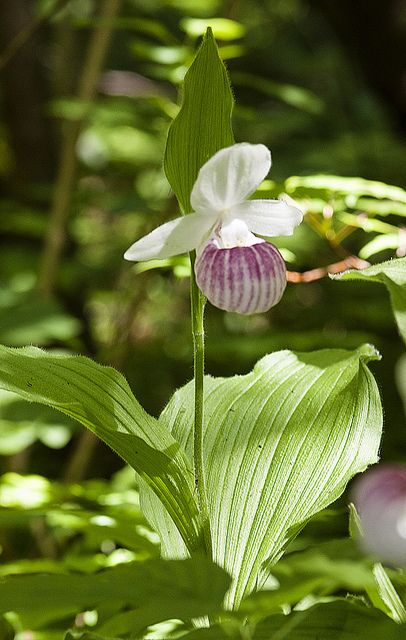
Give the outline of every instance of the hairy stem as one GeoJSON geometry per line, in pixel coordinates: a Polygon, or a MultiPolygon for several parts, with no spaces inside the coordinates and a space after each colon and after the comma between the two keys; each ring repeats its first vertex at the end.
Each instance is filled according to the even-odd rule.
{"type": "Polygon", "coordinates": [[[195,253],[190,254],[191,266],[191,313],[194,355],[194,380],[195,400],[194,423],[194,463],[195,483],[197,492],[206,552],[210,558],[212,554],[211,535],[208,508],[205,475],[203,448],[204,407],[204,312],[205,300],[196,283],[194,272],[195,253]]]}

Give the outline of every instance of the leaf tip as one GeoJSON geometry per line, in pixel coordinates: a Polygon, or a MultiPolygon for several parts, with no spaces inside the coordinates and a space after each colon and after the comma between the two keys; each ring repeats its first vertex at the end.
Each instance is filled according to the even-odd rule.
{"type": "Polygon", "coordinates": [[[367,362],[374,360],[378,361],[382,359],[381,355],[374,345],[366,343],[357,349],[358,352],[361,359],[367,362]]]}

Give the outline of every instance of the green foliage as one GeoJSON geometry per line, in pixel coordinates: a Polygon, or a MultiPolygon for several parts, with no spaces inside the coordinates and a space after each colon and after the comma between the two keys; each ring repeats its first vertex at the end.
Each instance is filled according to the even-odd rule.
{"type": "Polygon", "coordinates": [[[304,611],[294,612],[287,618],[282,615],[273,616],[258,625],[253,636],[254,640],[263,640],[267,638],[293,640],[309,640],[319,637],[331,640],[351,640],[356,637],[362,640],[380,640],[384,637],[388,640],[400,640],[404,637],[405,629],[392,621],[375,609],[368,608],[361,603],[337,599],[333,602],[319,604],[304,611]]]}
{"type": "MultiPolygon", "coordinates": [[[[365,363],[378,357],[374,349],[367,344],[354,353],[336,350],[316,352],[312,354],[276,353],[261,360],[249,376],[226,379],[206,378],[206,428],[204,438],[209,508],[215,560],[235,578],[228,596],[230,605],[238,606],[242,598],[266,577],[270,567],[307,520],[339,496],[351,476],[376,461],[382,425],[382,417],[378,389],[365,363]]],[[[176,393],[160,419],[192,456],[193,388],[190,384],[176,393]]],[[[176,555],[181,551],[179,535],[154,497],[142,484],[141,501],[144,513],[160,534],[166,556],[176,555]]]]}
{"type": "Polygon", "coordinates": [[[110,638],[114,634],[138,634],[147,626],[171,618],[191,619],[218,611],[230,580],[225,572],[205,558],[196,558],[180,561],[153,560],[114,567],[92,575],[58,575],[10,576],[1,580],[0,587],[0,612],[5,613],[12,611],[17,613],[24,625],[36,627],[90,608],[101,608],[114,604],[116,615],[101,627],[100,632],[110,638]],[[119,613],[126,608],[131,610],[126,613],[119,613]]]}
{"type": "Polygon", "coordinates": [[[182,105],[178,115],[173,121],[169,130],[164,163],[166,175],[178,199],[184,213],[190,212],[190,194],[200,168],[216,151],[233,143],[233,135],[231,127],[231,115],[233,100],[226,70],[218,55],[217,46],[214,40],[211,29],[208,29],[199,51],[184,80],[182,105]]]}
{"type": "Polygon", "coordinates": [[[383,610],[391,616],[396,623],[406,623],[406,609],[383,566],[378,562],[373,568],[373,572],[379,596],[385,607],[383,610]]]}
{"type": "Polygon", "coordinates": [[[65,446],[71,438],[73,429],[69,421],[55,415],[55,412],[47,407],[34,407],[28,405],[14,394],[1,389],[0,394],[0,455],[13,455],[23,450],[28,446],[38,440],[53,449],[59,449],[65,446]]]}
{"type": "Polygon", "coordinates": [[[102,439],[138,472],[164,503],[166,508],[175,522],[189,550],[199,547],[199,531],[197,523],[197,508],[193,497],[190,467],[176,440],[153,418],[146,413],[135,399],[123,376],[113,369],[101,366],[84,357],[52,355],[34,348],[12,349],[1,347],[0,383],[2,387],[19,394],[26,399],[48,405],[79,421],[102,439]]]}
{"type": "Polygon", "coordinates": [[[341,280],[364,280],[372,282],[379,282],[385,284],[390,294],[392,308],[398,325],[399,331],[404,341],[406,342],[406,258],[401,258],[374,265],[362,270],[350,270],[332,277],[341,280]]]}
{"type": "MultiPolygon", "coordinates": [[[[318,516],[312,515],[339,495],[351,475],[375,459],[380,419],[377,389],[365,364],[372,351],[341,354],[337,361],[315,362],[321,354],[272,354],[250,373],[227,380],[222,376],[247,373],[264,353],[287,348],[302,352],[327,347],[355,349],[365,341],[376,344],[385,357],[375,372],[385,401],[386,425],[382,459],[405,459],[404,413],[393,383],[393,370],[403,345],[394,331],[384,289],[360,282],[381,281],[388,288],[401,334],[405,337],[404,273],[406,197],[404,178],[405,143],[387,96],[382,106],[371,87],[349,66],[346,45],[333,36],[320,2],[309,15],[306,2],[238,3],[232,8],[219,0],[131,0],[113,22],[115,36],[97,100],[85,103],[72,95],[73,79],[80,77],[87,35],[102,25],[96,14],[98,3],[72,0],[54,15],[55,2],[40,0],[38,14],[52,17],[28,42],[43,51],[38,105],[32,92],[32,115],[19,122],[16,110],[17,133],[29,131],[30,145],[23,171],[10,108],[0,112],[1,243],[0,341],[12,346],[35,344],[63,352],[64,357],[33,350],[3,351],[17,396],[8,391],[0,395],[0,556],[0,606],[16,608],[0,619],[0,639],[67,640],[106,640],[130,638],[289,639],[404,638],[405,573],[370,564],[347,537],[345,501],[318,516]],[[304,281],[288,287],[282,303],[269,314],[247,319],[207,310],[207,370],[219,377],[207,379],[208,417],[215,416],[206,433],[211,504],[216,533],[216,558],[235,578],[227,602],[242,597],[246,584],[260,588],[241,600],[240,610],[224,612],[222,601],[229,580],[223,571],[198,557],[183,561],[158,561],[159,541],[141,514],[130,467],[109,481],[104,480],[119,464],[109,449],[95,449],[93,463],[69,415],[91,429],[138,471],[142,504],[162,538],[163,555],[184,555],[200,541],[190,439],[192,425],[190,384],[175,394],[158,422],[142,410],[140,404],[157,416],[169,396],[191,376],[187,289],[188,266],[183,258],[129,268],[120,257],[131,241],[177,214],[161,164],[169,122],[178,114],[172,85],[179,86],[208,25],[220,41],[218,48],[209,29],[186,77],[181,110],[169,132],[165,171],[185,213],[190,212],[189,193],[201,164],[216,150],[233,142],[230,119],[233,102],[228,72],[235,88],[234,128],[237,141],[264,142],[273,153],[272,181],[266,181],[256,197],[291,196],[305,212],[305,221],[293,238],[276,239],[292,269],[299,272],[304,281]],[[48,149],[52,167],[65,125],[85,119],[76,149],[79,169],[53,295],[44,299],[36,287],[55,176],[52,172],[36,180],[40,147],[48,149]],[[313,275],[315,271],[349,258],[376,259],[392,260],[338,277],[361,281],[348,288],[313,275]],[[75,351],[123,370],[140,403],[118,373],[82,358],[65,357],[75,351]],[[209,628],[192,628],[191,617],[211,614],[209,628]],[[38,113],[46,114],[47,144],[36,127],[38,113]],[[327,462],[321,463],[321,448],[334,465],[329,490],[327,462]],[[62,481],[79,455],[80,463],[70,483],[62,481]],[[146,626],[171,618],[180,619],[147,630],[146,626]],[[350,409],[359,417],[350,430],[350,409]],[[317,410],[331,410],[325,422],[317,410]],[[222,60],[231,59],[227,73],[222,60]],[[225,453],[234,456],[227,467],[225,453]]],[[[397,366],[399,390],[405,396],[404,356],[397,366]]],[[[3,82],[4,105],[8,104],[12,83],[3,82]]],[[[20,88],[32,79],[27,65],[20,88]]]]}

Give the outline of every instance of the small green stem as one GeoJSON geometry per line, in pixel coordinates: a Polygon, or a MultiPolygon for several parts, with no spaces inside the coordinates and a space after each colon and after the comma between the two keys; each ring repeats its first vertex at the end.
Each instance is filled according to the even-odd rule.
{"type": "Polygon", "coordinates": [[[194,463],[195,483],[198,496],[198,501],[205,544],[206,554],[211,558],[212,552],[211,535],[208,508],[205,475],[203,448],[204,400],[204,312],[205,300],[196,283],[194,272],[195,253],[190,253],[191,265],[191,314],[194,354],[194,380],[195,400],[194,423],[194,463]]]}

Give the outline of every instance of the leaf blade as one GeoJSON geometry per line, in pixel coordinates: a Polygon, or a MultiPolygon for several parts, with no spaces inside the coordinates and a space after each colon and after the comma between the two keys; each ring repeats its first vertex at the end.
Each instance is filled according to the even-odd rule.
{"type": "Polygon", "coordinates": [[[92,431],[136,470],[165,506],[179,529],[187,547],[191,550],[199,547],[200,539],[197,507],[193,497],[192,473],[187,458],[179,444],[156,420],[146,413],[134,397],[124,377],[112,368],[102,366],[82,356],[50,355],[40,349],[32,347],[17,349],[0,346],[0,387],[13,391],[27,400],[50,406],[75,419],[92,431]]]}
{"type": "MultiPolygon", "coordinates": [[[[357,351],[325,350],[311,354],[277,352],[262,359],[251,374],[227,379],[206,379],[205,399],[206,403],[205,462],[214,559],[235,578],[228,596],[228,606],[238,606],[243,597],[253,590],[284,551],[285,547],[309,518],[339,497],[351,476],[377,460],[382,422],[381,404],[375,382],[365,363],[377,357],[375,350],[367,345],[357,351]]],[[[191,423],[192,387],[188,385],[176,393],[161,417],[189,452],[192,446],[191,423]]],[[[167,554],[175,548],[174,536],[167,533],[155,512],[155,525],[163,538],[167,554]]]]}
{"type": "Polygon", "coordinates": [[[36,620],[36,626],[93,607],[99,607],[110,602],[117,602],[123,613],[128,606],[137,607],[138,617],[136,624],[141,627],[175,617],[193,618],[218,611],[230,580],[224,571],[203,556],[178,561],[174,560],[169,561],[157,559],[116,566],[91,575],[66,574],[10,576],[0,579],[0,613],[15,611],[28,623],[32,620],[36,620]]]}
{"type": "Polygon", "coordinates": [[[183,96],[181,109],[169,128],[164,161],[164,169],[169,182],[178,199],[184,213],[190,212],[190,194],[200,168],[213,154],[222,148],[232,145],[234,141],[231,125],[231,115],[233,104],[233,99],[227,74],[225,67],[219,56],[217,46],[210,28],[208,28],[200,48],[184,79],[183,96]]]}
{"type": "Polygon", "coordinates": [[[366,269],[358,270],[351,269],[341,273],[329,276],[335,280],[345,281],[356,280],[363,280],[371,282],[379,282],[385,285],[389,292],[393,311],[398,327],[401,336],[406,344],[406,257],[391,260],[368,267],[366,269]]]}

